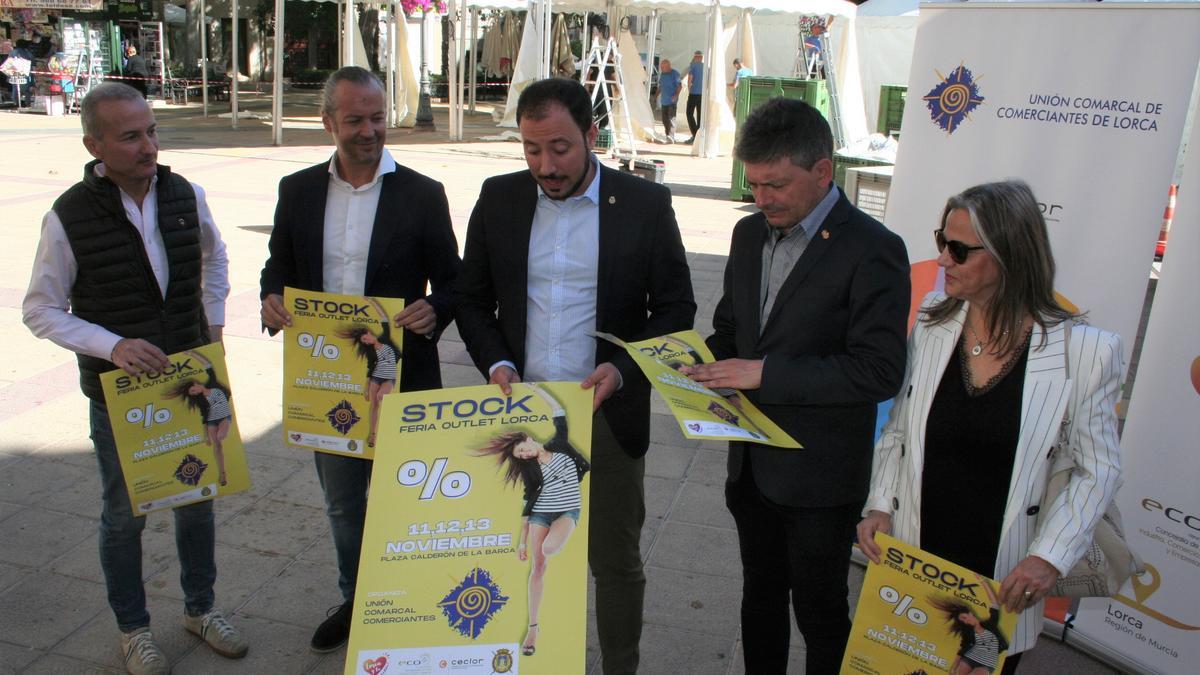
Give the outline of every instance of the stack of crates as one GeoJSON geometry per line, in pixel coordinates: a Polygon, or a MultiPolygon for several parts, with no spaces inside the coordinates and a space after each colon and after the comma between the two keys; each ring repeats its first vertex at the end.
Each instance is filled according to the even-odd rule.
{"type": "Polygon", "coordinates": [[[877,124],[877,132],[884,135],[889,135],[899,140],[902,117],[906,99],[907,87],[898,85],[881,85],[878,119],[877,124]]]}
{"type": "MultiPolygon", "coordinates": [[[[824,80],[757,76],[750,76],[741,78],[738,84],[735,105],[735,117],[739,127],[753,110],[771,98],[782,96],[791,99],[803,100],[816,108],[828,119],[829,115],[829,94],[824,80]]],[[[735,158],[733,163],[730,199],[736,201],[751,201],[753,197],[745,179],[745,168],[743,163],[735,158]]]]}

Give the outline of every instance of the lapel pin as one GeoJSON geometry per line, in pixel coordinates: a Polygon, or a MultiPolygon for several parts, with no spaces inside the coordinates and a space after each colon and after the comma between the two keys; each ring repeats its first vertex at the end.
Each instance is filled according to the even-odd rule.
{"type": "Polygon", "coordinates": [[[615,204],[617,200],[615,196],[609,196],[608,198],[608,202],[611,206],[611,204],[615,204]]]}
{"type": "Polygon", "coordinates": [[[821,233],[822,238],[827,240],[830,236],[830,234],[828,230],[822,230],[821,233]]]}

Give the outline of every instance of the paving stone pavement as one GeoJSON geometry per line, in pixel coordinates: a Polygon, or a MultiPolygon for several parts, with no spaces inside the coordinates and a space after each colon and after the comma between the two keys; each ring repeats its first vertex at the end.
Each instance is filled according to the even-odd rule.
{"type": "MultiPolygon", "coordinates": [[[[279,421],[280,344],[259,331],[257,286],[281,176],[328,158],[331,149],[316,117],[315,95],[295,92],[287,98],[285,146],[272,147],[267,124],[243,119],[237,132],[215,114],[204,119],[196,105],[158,110],[162,143],[161,162],[202,185],[229,248],[232,286],[225,335],[237,410],[253,481],[252,490],[217,501],[218,602],[253,645],[246,659],[229,661],[213,654],[180,626],[181,598],[170,516],[151,515],[144,537],[144,574],[154,630],[176,673],[341,673],[346,652],[310,654],[306,643],[328,607],[339,604],[333,551],[311,458],[282,444],[279,421]]],[[[80,142],[79,120],[0,112],[0,271],[0,434],[0,673],[121,673],[118,638],[98,565],[99,483],[73,357],[53,344],[33,338],[20,322],[20,310],[43,214],[57,195],[77,180],[87,156],[80,142]]],[[[726,450],[722,443],[685,441],[660,400],[655,399],[651,448],[647,460],[647,520],[641,541],[648,579],[641,669],[643,673],[743,674],[739,638],[740,567],[735,530],[722,498],[726,450]]],[[[728,201],[729,158],[691,158],[688,146],[643,147],[643,154],[665,160],[699,305],[696,329],[707,335],[720,288],[729,234],[735,221],[754,207],[728,201]]],[[[523,168],[518,143],[446,143],[443,135],[391,130],[389,148],[398,160],[445,183],[460,246],[481,181],[491,175],[523,168]]],[[[1022,673],[1084,673],[1113,671],[1047,638],[1026,661],[1022,673]]],[[[441,339],[442,371],[447,386],[477,384],[480,380],[453,328],[441,339]]],[[[593,617],[588,620],[588,672],[599,672],[593,617]]],[[[469,138],[496,132],[484,116],[467,117],[469,138]]],[[[803,640],[794,633],[789,672],[803,673],[803,640]]],[[[270,102],[246,94],[244,106],[263,111],[270,102]]],[[[856,600],[862,569],[851,571],[851,607],[856,600]]],[[[446,129],[445,110],[436,108],[438,128],[446,129]]]]}

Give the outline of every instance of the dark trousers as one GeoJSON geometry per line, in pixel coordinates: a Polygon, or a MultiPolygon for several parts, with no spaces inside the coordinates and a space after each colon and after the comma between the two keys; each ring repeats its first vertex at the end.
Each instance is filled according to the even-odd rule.
{"type": "Polygon", "coordinates": [[[665,134],[669,137],[673,137],[674,132],[675,120],[677,113],[677,103],[670,104],[661,104],[661,118],[664,125],[665,134]]]}
{"type": "Polygon", "coordinates": [[[640,534],[645,519],[644,476],[644,458],[633,459],[621,449],[602,413],[597,413],[593,419],[588,556],[592,574],[595,580],[597,629],[602,657],[602,670],[607,675],[636,673],[638,669],[644,595],[646,581],[640,553],[640,534]]]}
{"type": "Polygon", "coordinates": [[[686,106],[686,116],[691,134],[694,139],[700,127],[702,94],[689,94],[686,106]]]}
{"type": "Polygon", "coordinates": [[[339,570],[339,588],[345,601],[353,600],[356,585],[367,504],[368,489],[371,476],[372,461],[352,457],[320,452],[313,452],[318,478],[324,494],[339,570]]]}
{"type": "Polygon", "coordinates": [[[746,672],[759,675],[786,674],[790,637],[789,602],[806,645],[806,675],[838,674],[850,631],[847,578],[855,526],[860,518],[861,504],[806,508],[783,506],[769,501],[757,490],[748,460],[737,480],[726,483],[726,501],[737,526],[743,571],[742,634],[746,672]]]}

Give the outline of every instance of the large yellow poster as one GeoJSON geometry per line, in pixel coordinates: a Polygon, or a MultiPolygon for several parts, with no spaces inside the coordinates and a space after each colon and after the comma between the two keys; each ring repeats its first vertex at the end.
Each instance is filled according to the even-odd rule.
{"type": "Polygon", "coordinates": [[[392,326],[392,318],[404,308],[403,300],[305,291],[287,287],[284,293],[284,306],[292,314],[292,325],[285,330],[283,399],[285,440],[288,445],[324,452],[369,459],[373,457],[383,397],[396,388],[402,363],[402,330],[392,326]]]}
{"type": "Polygon", "coordinates": [[[585,665],[586,575],[592,393],[574,382],[516,384],[506,396],[494,385],[388,395],[375,456],[345,672],[362,675],[440,673],[491,675],[495,673],[555,674],[582,673],[585,665]]]}
{"type": "Polygon", "coordinates": [[[132,376],[119,369],[100,375],[118,454],[134,514],[139,515],[244,491],[250,487],[247,465],[233,408],[233,399],[221,344],[212,344],[168,356],[171,365],[163,372],[154,375],[132,376]]]}
{"type": "Polygon", "coordinates": [[[876,533],[876,542],[882,551],[880,564],[869,562],[841,672],[875,675],[896,675],[946,673],[961,675],[1000,672],[1018,615],[1004,609],[997,599],[999,583],[882,533],[876,533]]]}
{"type": "Polygon", "coordinates": [[[625,348],[664,400],[679,424],[685,438],[698,439],[747,441],[781,448],[798,448],[802,447],[736,390],[712,390],[692,380],[678,371],[680,367],[713,362],[715,358],[697,332],[688,330],[637,342],[627,343],[607,333],[598,333],[594,335],[625,348]]]}

